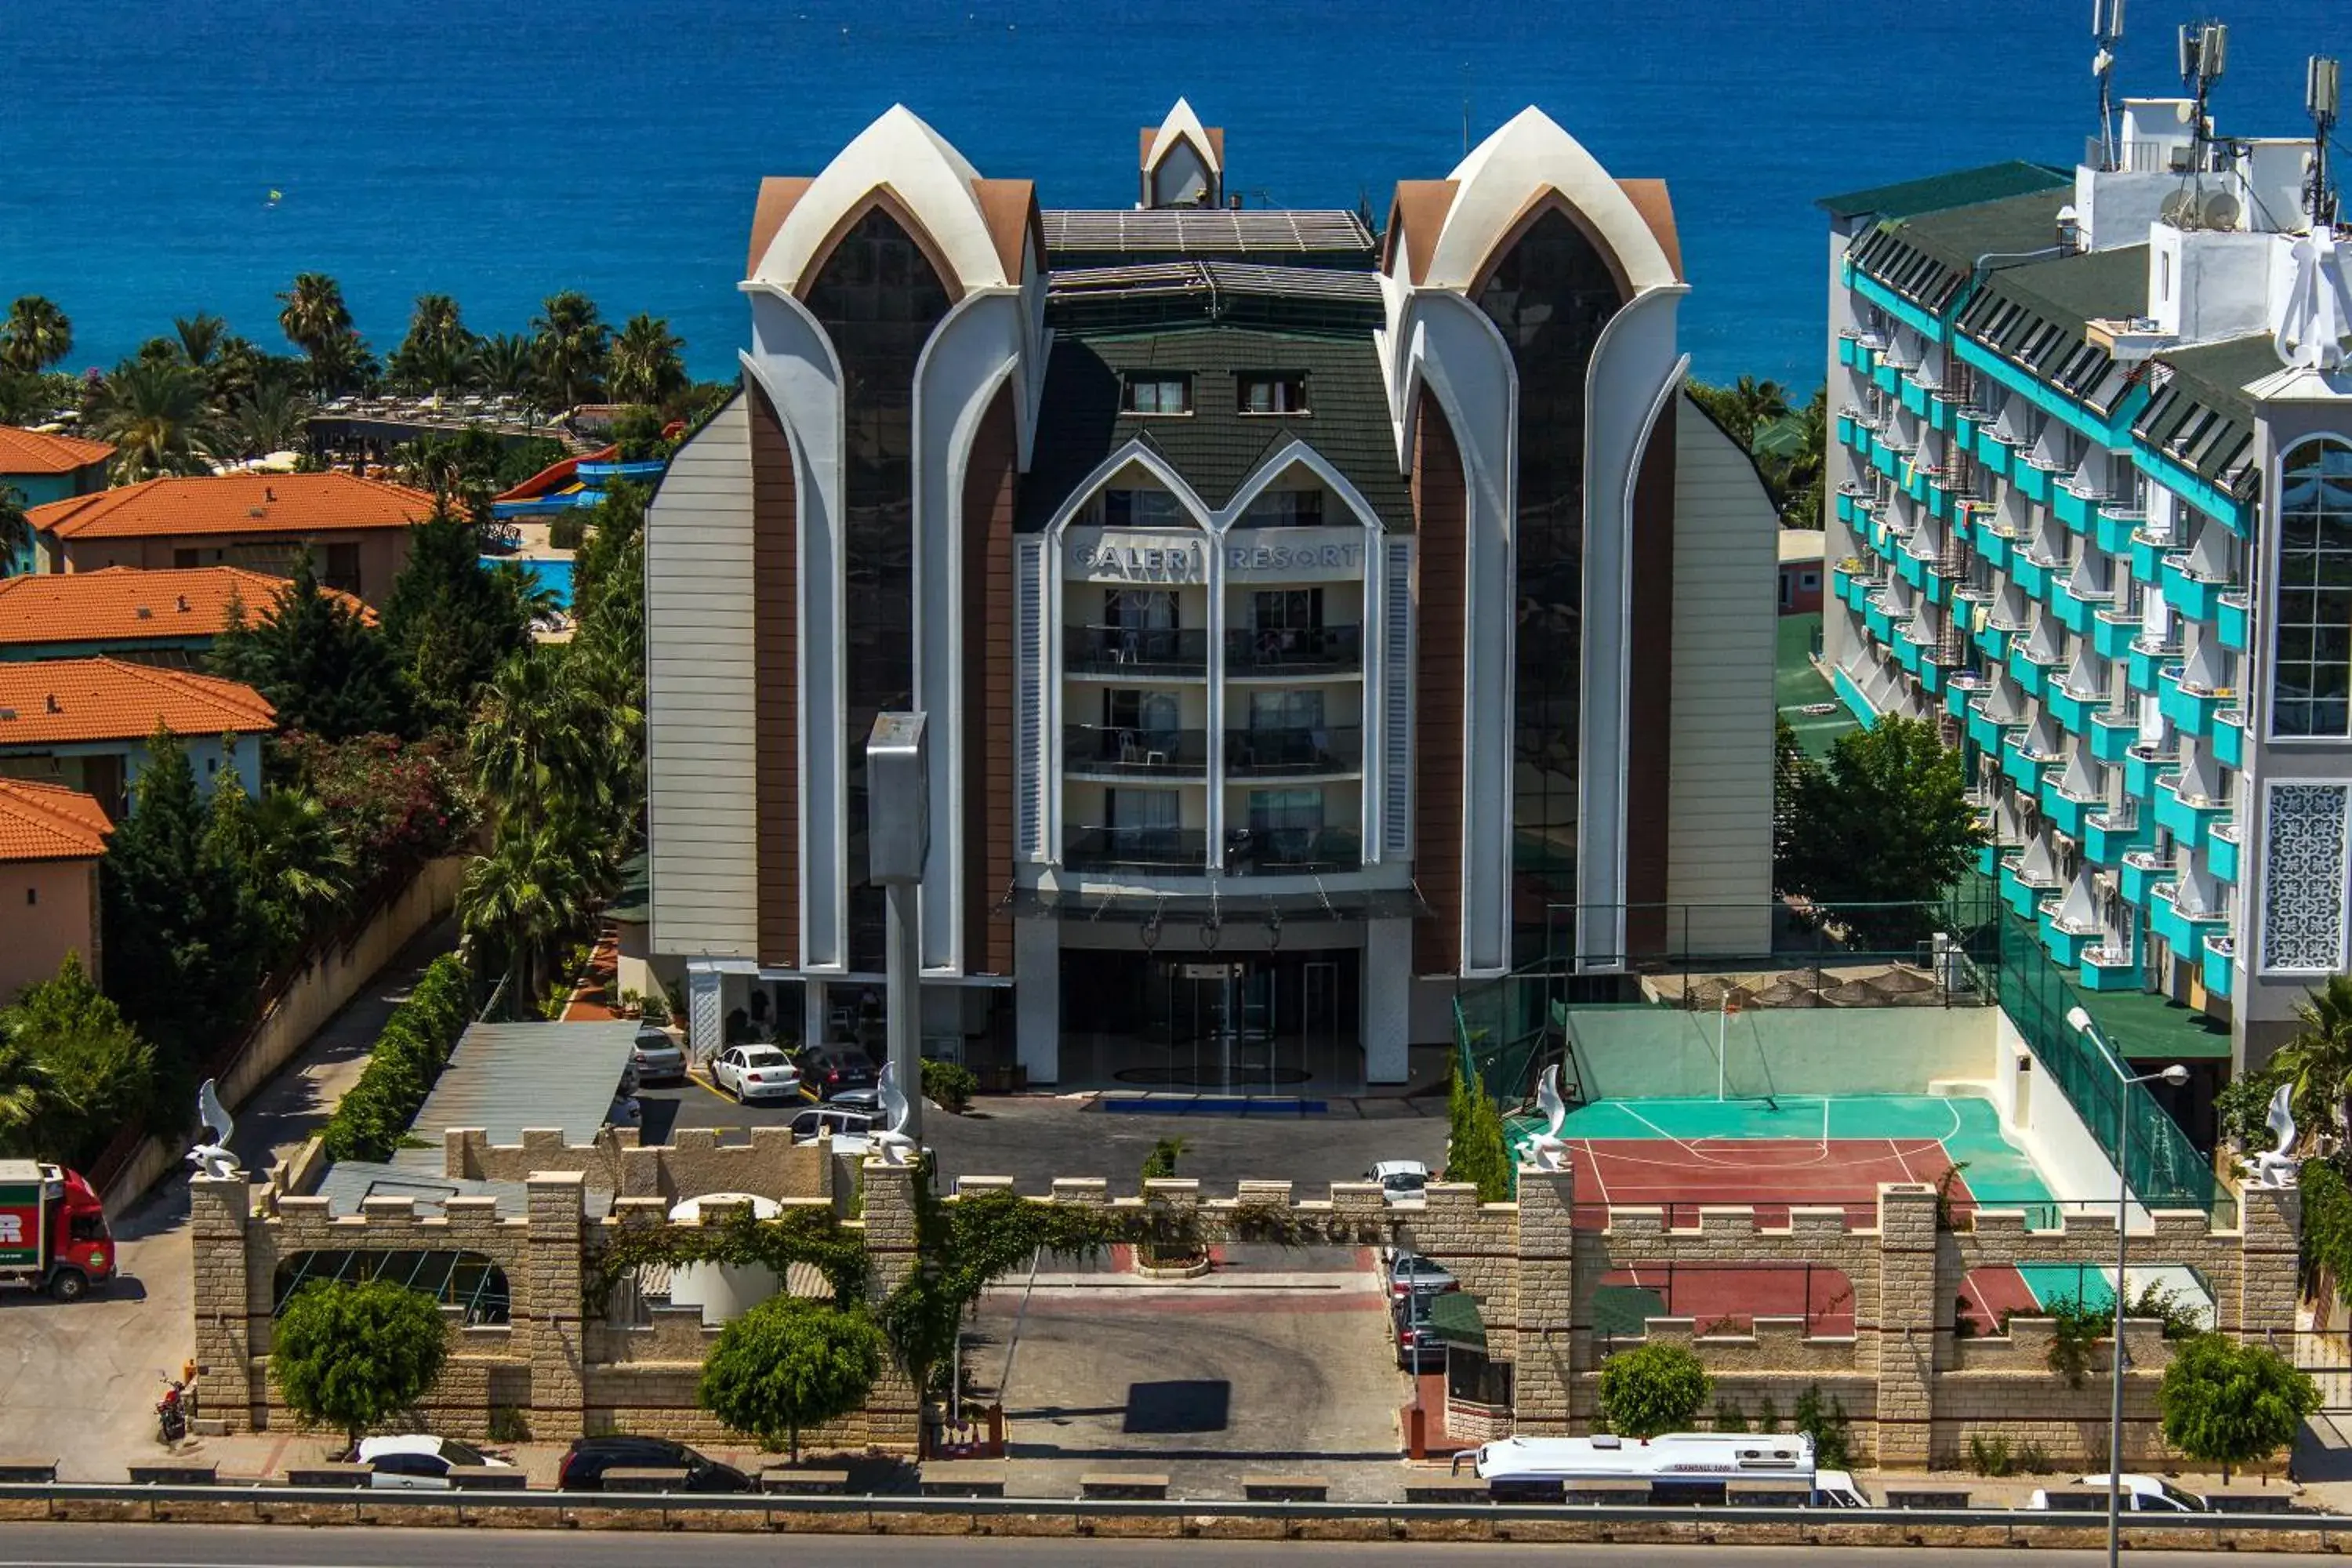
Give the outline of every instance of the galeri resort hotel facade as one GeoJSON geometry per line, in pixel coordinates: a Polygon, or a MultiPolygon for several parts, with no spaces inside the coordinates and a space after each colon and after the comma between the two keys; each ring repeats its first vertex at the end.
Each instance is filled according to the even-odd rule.
{"type": "Polygon", "coordinates": [[[1544,113],[1524,110],[1441,177],[1402,180],[1377,233],[1359,211],[1251,208],[1227,199],[1225,138],[1182,103],[1141,136],[1134,206],[1047,209],[1027,179],[986,177],[915,114],[893,108],[814,176],[767,179],[751,220],[740,393],[677,454],[647,521],[651,963],[706,1051],[726,1037],[852,1037],[873,1026],[885,963],[884,893],[866,870],[864,742],[879,710],[927,714],[930,839],[917,905],[925,1049],[1029,1084],[1327,1090],[1407,1080],[1412,1048],[1448,1041],[1457,988],[1566,948],[1601,990],[1646,952],[1763,952],[1769,895],[1776,520],[1749,458],[1687,399],[1676,315],[1688,288],[1664,185],[1613,177],[1544,113]]]}

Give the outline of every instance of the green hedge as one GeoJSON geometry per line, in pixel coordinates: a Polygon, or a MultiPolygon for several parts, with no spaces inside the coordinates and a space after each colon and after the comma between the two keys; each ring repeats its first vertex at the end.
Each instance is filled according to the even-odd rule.
{"type": "Polygon", "coordinates": [[[400,1146],[409,1126],[438,1077],[471,1016],[472,976],[462,961],[452,953],[435,960],[420,978],[410,997],[394,1009],[380,1035],[362,1077],[339,1104],[323,1134],[326,1153],[333,1160],[385,1161],[400,1146]]]}

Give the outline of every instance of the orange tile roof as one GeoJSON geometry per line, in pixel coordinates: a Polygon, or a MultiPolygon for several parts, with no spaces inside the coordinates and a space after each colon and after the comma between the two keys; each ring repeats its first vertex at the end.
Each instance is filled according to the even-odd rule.
{"type": "Polygon", "coordinates": [[[151,735],[160,721],[176,736],[200,737],[268,730],[274,724],[274,709],[249,686],[213,677],[100,658],[0,663],[0,748],[102,740],[137,740],[151,735]]]}
{"type": "Polygon", "coordinates": [[[0,425],[0,475],[44,475],[68,473],[110,458],[116,449],[108,443],[0,425]]]}
{"type": "Polygon", "coordinates": [[[431,495],[383,481],[332,471],[309,474],[237,474],[194,478],[161,478],[28,509],[32,527],[64,539],[184,536],[194,534],[307,533],[341,530],[404,528],[428,515],[434,503],[431,495]]]}
{"type": "Polygon", "coordinates": [[[112,826],[100,804],[89,795],[63,785],[0,777],[0,861],[27,861],[95,858],[104,852],[106,837],[112,826]]]}
{"type": "MultiPolygon", "coordinates": [[[[224,565],[205,568],[145,570],[121,566],[83,573],[21,575],[0,580],[0,645],[125,641],[146,638],[211,637],[223,631],[230,601],[240,601],[249,620],[265,615],[291,585],[289,579],[224,565]]],[[[354,596],[336,590],[324,590],[373,624],[376,613],[354,596]]]]}

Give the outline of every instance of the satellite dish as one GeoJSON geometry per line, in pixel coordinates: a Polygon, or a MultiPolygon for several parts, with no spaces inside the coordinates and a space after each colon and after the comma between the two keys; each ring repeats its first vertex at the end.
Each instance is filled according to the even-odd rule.
{"type": "Polygon", "coordinates": [[[2231,230],[2236,227],[2242,214],[2242,205],[2235,195],[2225,190],[2216,190],[2203,195],[2197,204],[2198,219],[2201,226],[2214,230],[2231,230]]]}
{"type": "Polygon", "coordinates": [[[2174,192],[2164,198],[2159,209],[2161,221],[2175,227],[2188,227],[2193,225],[2196,205],[2195,192],[2184,189],[2174,192]]]}

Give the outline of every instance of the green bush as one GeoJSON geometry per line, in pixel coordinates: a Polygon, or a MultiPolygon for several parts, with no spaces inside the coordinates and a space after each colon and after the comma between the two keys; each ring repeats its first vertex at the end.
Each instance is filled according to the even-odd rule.
{"type": "Polygon", "coordinates": [[[582,547],[586,534],[586,518],[577,511],[560,513],[550,523],[550,543],[555,549],[577,552],[582,547]]]}
{"type": "Polygon", "coordinates": [[[2298,1175],[2303,1205],[2304,1266],[2310,1283],[2316,1284],[2315,1275],[2326,1273],[2339,1300],[2352,1304],[2352,1195],[2340,1167],[2330,1160],[2315,1159],[2303,1162],[2298,1175]]]}
{"type": "Polygon", "coordinates": [[[2169,1445],[2192,1459],[2221,1466],[2225,1483],[2234,1467],[2261,1463],[2294,1442],[2305,1418],[2317,1410],[2321,1399],[2314,1381],[2275,1351],[2259,1343],[2241,1344],[2218,1332],[2197,1336],[2176,1353],[2162,1380],[2158,1395],[2164,1437],[2169,1445]]]}
{"type": "Polygon", "coordinates": [[[2214,1107],[2220,1131],[2224,1139],[2249,1155],[2268,1150],[2274,1141],[2267,1127],[2269,1103],[2284,1078],[2268,1072],[2252,1072],[2236,1078],[2215,1096],[2214,1107]]]}
{"type": "Polygon", "coordinates": [[[1679,1346],[1654,1342],[1610,1356],[1601,1366],[1597,1417],[1600,1426],[1622,1436],[1647,1438],[1668,1433],[1691,1429],[1708,1395],[1712,1382],[1696,1354],[1679,1346]]]}
{"type": "Polygon", "coordinates": [[[1475,1184],[1481,1203],[1507,1201],[1512,1194],[1513,1178],[1501,1116],[1492,1099],[1475,1075],[1465,1075],[1459,1054],[1455,1056],[1449,1096],[1449,1139],[1444,1179],[1449,1182],[1475,1184]]]}
{"type": "Polygon", "coordinates": [[[1852,1458],[1851,1420],[1841,1401],[1833,1395],[1824,1399],[1819,1384],[1809,1384],[1796,1402],[1792,1425],[1796,1432],[1812,1438],[1816,1464],[1819,1468],[1840,1470],[1849,1468],[1852,1458]]]}
{"type": "Polygon", "coordinates": [[[446,1350],[446,1328],[434,1297],[381,1278],[358,1284],[320,1280],[306,1285],[289,1300],[273,1329],[269,1373],[284,1400],[306,1424],[333,1426],[355,1443],[365,1431],[409,1410],[431,1388],[441,1369],[446,1350]]]}
{"type": "Polygon", "coordinates": [[[921,1089],[924,1095],[949,1113],[960,1115],[968,1110],[978,1086],[977,1078],[969,1068],[958,1063],[925,1058],[921,1064],[921,1089]]]}
{"type": "Polygon", "coordinates": [[[411,1121],[432,1089],[471,1016],[471,977],[462,960],[451,953],[432,962],[411,994],[386,1021],[360,1079],[338,1106],[323,1134],[326,1152],[331,1160],[383,1161],[399,1148],[411,1121]]]}

